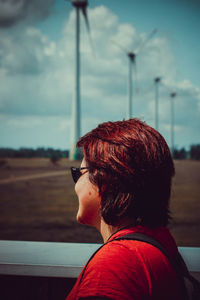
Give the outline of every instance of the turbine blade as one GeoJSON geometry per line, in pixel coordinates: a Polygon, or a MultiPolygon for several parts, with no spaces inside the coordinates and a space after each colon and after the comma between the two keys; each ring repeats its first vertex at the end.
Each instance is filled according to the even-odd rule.
{"type": "Polygon", "coordinates": [[[172,90],[172,88],[168,86],[165,82],[161,81],[160,80],[160,85],[166,89],[170,94],[172,90]]]}
{"type": "Polygon", "coordinates": [[[136,50],[135,53],[139,54],[137,53],[141,52],[141,50],[145,47],[148,42],[153,36],[157,31],[157,29],[154,29],[149,35],[142,43],[136,50]]]}
{"type": "Polygon", "coordinates": [[[94,56],[95,57],[96,57],[93,44],[91,36],[90,26],[87,13],[87,9],[86,6],[82,6],[81,9],[82,12],[84,17],[87,30],[90,44],[91,50],[92,48],[92,52],[94,56]]]}
{"type": "Polygon", "coordinates": [[[117,42],[111,39],[111,42],[114,44],[124,52],[127,54],[128,54],[128,53],[127,49],[126,49],[117,42]]]}
{"type": "Polygon", "coordinates": [[[86,26],[88,33],[89,35],[90,33],[90,27],[88,19],[86,6],[82,6],[81,9],[82,12],[85,20],[86,26]]]}

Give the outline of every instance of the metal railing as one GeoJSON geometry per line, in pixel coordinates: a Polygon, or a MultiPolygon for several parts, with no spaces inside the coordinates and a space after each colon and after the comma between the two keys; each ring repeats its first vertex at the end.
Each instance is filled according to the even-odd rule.
{"type": "MultiPolygon", "coordinates": [[[[49,277],[76,278],[80,273],[84,265],[92,254],[101,244],[71,243],[36,242],[22,241],[0,241],[0,275],[13,275],[30,276],[49,277]]],[[[188,267],[191,272],[200,275],[200,248],[194,247],[179,247],[179,250],[183,257],[188,267]]]]}

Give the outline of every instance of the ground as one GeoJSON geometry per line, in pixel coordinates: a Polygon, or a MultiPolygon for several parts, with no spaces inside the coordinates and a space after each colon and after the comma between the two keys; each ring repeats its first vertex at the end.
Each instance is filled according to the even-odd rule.
{"type": "MultiPolygon", "coordinates": [[[[95,229],[81,225],[76,222],[76,213],[78,206],[78,202],[74,190],[74,184],[70,176],[69,166],[73,165],[78,166],[81,162],[72,162],[66,159],[61,159],[56,164],[52,164],[50,160],[45,158],[21,159],[1,159],[0,166],[0,239],[13,240],[49,241],[62,242],[102,242],[100,235],[95,229]]],[[[175,161],[176,174],[174,178],[172,187],[171,208],[173,218],[169,227],[173,234],[179,246],[196,246],[200,247],[200,185],[200,161],[182,160],[180,161],[175,161]]]]}

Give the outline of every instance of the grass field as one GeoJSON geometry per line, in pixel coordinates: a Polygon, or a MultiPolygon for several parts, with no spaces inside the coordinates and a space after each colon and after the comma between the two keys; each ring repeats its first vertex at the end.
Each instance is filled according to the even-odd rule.
{"type": "MultiPolygon", "coordinates": [[[[4,163],[0,163],[0,239],[15,240],[49,241],[62,242],[102,242],[100,235],[95,229],[81,225],[76,222],[76,214],[78,203],[74,190],[74,185],[70,173],[68,169],[71,164],[78,166],[80,162],[71,162],[66,159],[62,159],[54,166],[49,159],[4,159],[4,163]]],[[[173,219],[169,226],[179,246],[200,246],[200,162],[187,160],[175,161],[176,171],[176,175],[173,182],[171,204],[171,208],[173,219]]]]}

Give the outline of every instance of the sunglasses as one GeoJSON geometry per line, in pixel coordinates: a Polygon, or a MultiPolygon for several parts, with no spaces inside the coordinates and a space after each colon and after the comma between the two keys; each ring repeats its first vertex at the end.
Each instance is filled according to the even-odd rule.
{"type": "Polygon", "coordinates": [[[84,173],[81,172],[81,170],[85,169],[89,169],[89,167],[82,167],[78,168],[74,167],[71,167],[71,174],[74,181],[76,183],[78,180],[84,173]]]}

